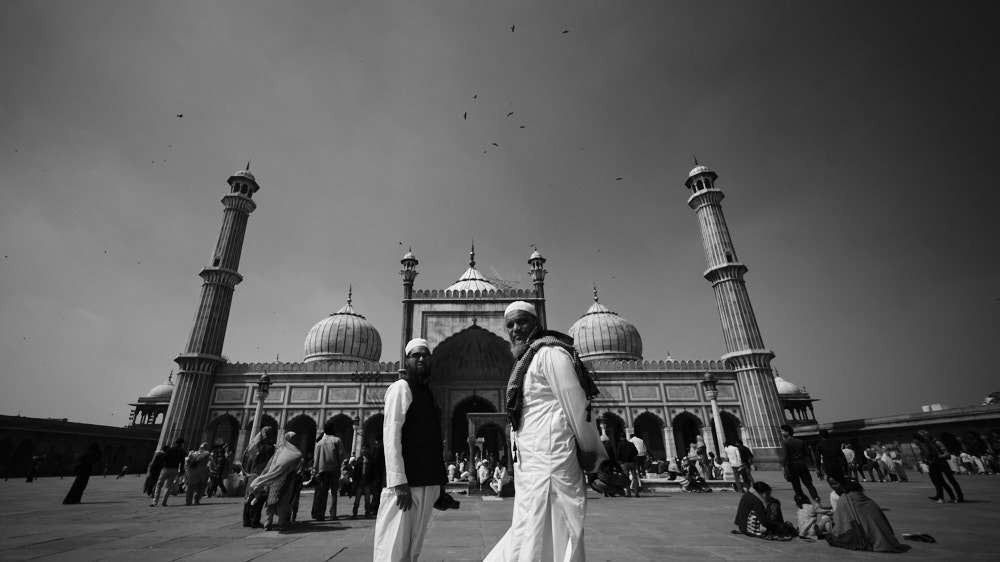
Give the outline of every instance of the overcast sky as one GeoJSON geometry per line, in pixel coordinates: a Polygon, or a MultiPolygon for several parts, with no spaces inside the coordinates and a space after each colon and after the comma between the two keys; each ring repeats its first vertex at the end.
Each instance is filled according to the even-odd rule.
{"type": "Polygon", "coordinates": [[[445,288],[463,272],[474,237],[479,269],[530,285],[526,262],[534,243],[547,258],[549,326],[565,331],[589,307],[596,282],[602,302],[637,325],[647,359],[714,359],[726,353],[697,225],[684,185],[693,155],[718,173],[726,215],[765,342],[781,375],[812,392],[821,422],[919,411],[921,404],[973,405],[1000,388],[995,367],[1000,301],[996,174],[998,113],[996,9],[992,3],[848,2],[61,2],[5,0],[0,9],[0,413],[118,425],[126,424],[130,403],[166,378],[188,335],[222,218],[226,178],[249,160],[261,187],[249,222],[224,353],[234,361],[301,361],[309,327],[343,305],[352,282],[355,306],[382,332],[384,360],[397,360],[401,319],[399,260],[409,244],[420,261],[416,288],[445,288]]]}

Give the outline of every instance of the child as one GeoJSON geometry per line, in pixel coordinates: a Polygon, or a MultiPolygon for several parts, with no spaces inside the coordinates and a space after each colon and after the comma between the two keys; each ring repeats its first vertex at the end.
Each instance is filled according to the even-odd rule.
{"type": "Polygon", "coordinates": [[[828,511],[819,506],[814,506],[806,496],[799,494],[794,497],[794,501],[797,507],[798,533],[800,538],[813,540],[825,537],[830,519],[828,511]]]}

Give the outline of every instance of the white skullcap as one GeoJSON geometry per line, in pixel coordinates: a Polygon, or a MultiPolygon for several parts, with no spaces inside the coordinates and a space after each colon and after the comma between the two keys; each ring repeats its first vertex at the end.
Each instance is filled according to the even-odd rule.
{"type": "Polygon", "coordinates": [[[429,349],[429,345],[426,339],[420,338],[415,338],[409,341],[405,347],[405,355],[409,355],[412,350],[417,347],[424,347],[429,349]]]}
{"type": "Polygon", "coordinates": [[[514,312],[519,311],[523,311],[528,313],[537,318],[538,316],[535,307],[530,303],[523,301],[515,301],[508,306],[505,311],[505,318],[509,316],[514,312]]]}

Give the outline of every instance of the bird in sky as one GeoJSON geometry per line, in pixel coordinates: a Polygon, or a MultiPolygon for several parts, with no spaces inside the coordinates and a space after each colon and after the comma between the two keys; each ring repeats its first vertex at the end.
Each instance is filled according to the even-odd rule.
{"type": "Polygon", "coordinates": [[[569,30],[566,30],[562,31],[562,34],[568,34],[569,32],[569,30]]]}
{"type": "Polygon", "coordinates": [[[620,181],[624,179],[622,177],[618,177],[617,176],[616,181],[620,181]]]}
{"type": "Polygon", "coordinates": [[[478,95],[479,94],[474,94],[473,99],[477,99],[478,95]]]}
{"type": "Polygon", "coordinates": [[[500,146],[497,143],[493,142],[492,145],[498,147],[500,146]]]}
{"type": "Polygon", "coordinates": [[[520,130],[521,129],[527,128],[523,125],[519,126],[520,130]]]}
{"type": "Polygon", "coordinates": [[[515,113],[513,112],[509,112],[507,115],[507,117],[509,117],[513,115],[515,113]]]}
{"type": "Polygon", "coordinates": [[[467,119],[467,112],[463,113],[463,118],[464,120],[467,119]]]}
{"type": "Polygon", "coordinates": [[[181,118],[183,118],[183,114],[176,114],[176,117],[181,118]]]}
{"type": "Polygon", "coordinates": [[[108,253],[107,250],[104,250],[104,254],[107,254],[108,253]]]}
{"type": "Polygon", "coordinates": [[[512,25],[511,28],[511,32],[514,32],[515,30],[515,25],[512,25]]]}

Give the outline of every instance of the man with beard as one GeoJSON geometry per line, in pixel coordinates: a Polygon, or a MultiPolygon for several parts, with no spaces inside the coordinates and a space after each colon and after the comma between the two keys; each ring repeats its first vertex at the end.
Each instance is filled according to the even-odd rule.
{"type": "Polygon", "coordinates": [[[382,492],[375,526],[374,561],[409,561],[418,559],[435,502],[444,495],[446,479],[439,410],[428,384],[431,373],[431,353],[426,339],[416,338],[405,345],[405,371],[403,377],[390,385],[385,394],[383,437],[385,451],[386,487],[382,492]]]}
{"type": "Polygon", "coordinates": [[[512,561],[563,561],[584,559],[584,522],[586,510],[586,487],[585,472],[593,472],[607,456],[595,424],[588,420],[588,395],[591,385],[573,347],[573,339],[563,334],[542,329],[533,305],[517,300],[505,310],[505,320],[516,363],[508,383],[506,407],[512,430],[515,489],[514,509],[511,527],[486,557],[487,562],[512,561]]]}

